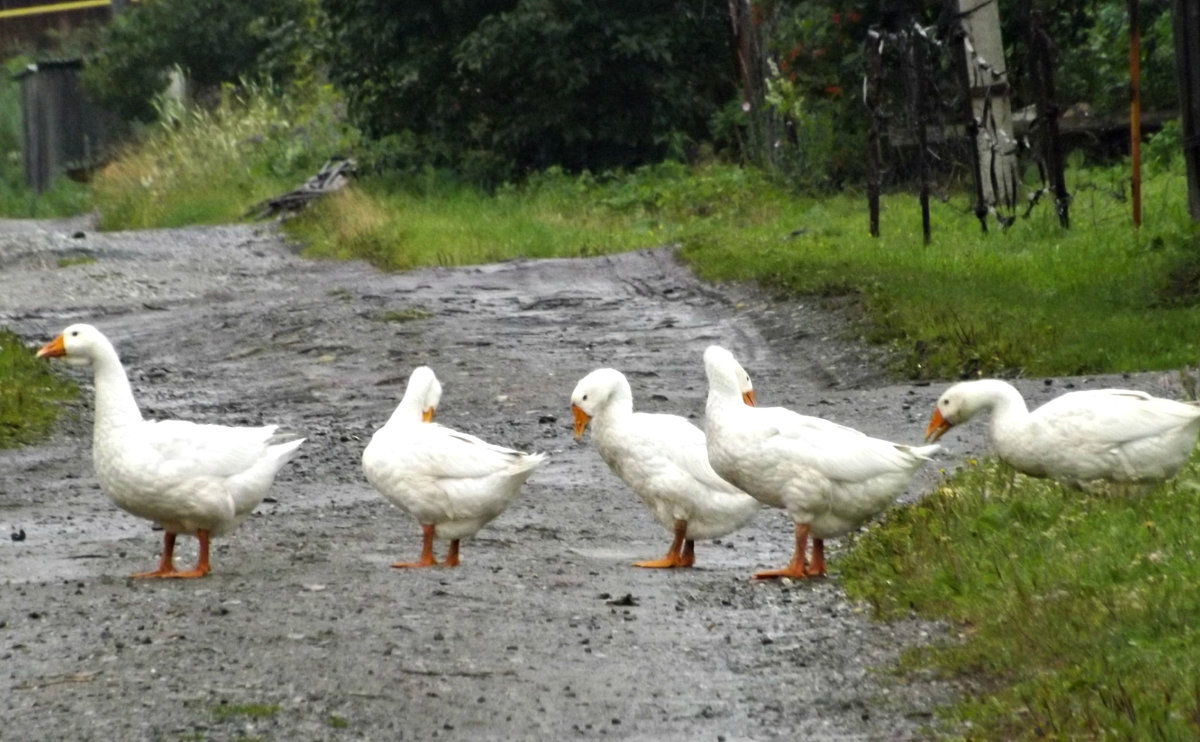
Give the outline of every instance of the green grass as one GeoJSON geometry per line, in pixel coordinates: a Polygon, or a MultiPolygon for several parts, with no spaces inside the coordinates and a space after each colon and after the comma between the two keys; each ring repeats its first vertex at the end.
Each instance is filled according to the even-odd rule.
{"type": "Polygon", "coordinates": [[[4,328],[0,328],[0,448],[11,448],[37,441],[48,434],[59,410],[61,402],[75,398],[79,392],[74,384],[55,375],[45,360],[35,358],[35,349],[25,346],[15,334],[4,328]]]}
{"type": "Polygon", "coordinates": [[[490,197],[431,176],[424,182],[402,184],[371,178],[290,223],[289,230],[315,257],[364,258],[386,269],[467,264],[521,257],[591,256],[674,242],[706,279],[755,281],[794,295],[851,296],[862,306],[866,320],[858,332],[895,350],[896,375],[912,378],[949,378],[979,374],[1072,374],[1180,368],[1200,357],[1200,243],[1187,218],[1184,179],[1180,172],[1160,173],[1145,184],[1145,223],[1139,233],[1130,226],[1128,206],[1110,193],[1121,172],[1101,169],[1072,171],[1071,185],[1080,196],[1073,205],[1073,229],[1062,231],[1047,204],[1006,231],[983,234],[963,195],[933,204],[933,244],[922,244],[918,204],[910,195],[885,196],[880,239],[868,237],[865,198],[841,193],[818,200],[788,193],[755,172],[720,165],[693,169],[669,164],[604,178],[547,173],[520,188],[508,188],[490,197]]]}
{"type": "Polygon", "coordinates": [[[954,722],[970,722],[971,735],[983,739],[1050,738],[1196,739],[1200,734],[1200,556],[1200,467],[1193,463],[1176,481],[1142,496],[1090,495],[1019,475],[994,460],[970,464],[914,506],[893,509],[884,520],[860,537],[835,567],[850,595],[871,605],[881,618],[917,615],[948,620],[954,637],[943,645],[908,654],[906,668],[936,668],[950,676],[970,680],[975,692],[946,712],[954,722]]]}
{"type": "Polygon", "coordinates": [[[101,214],[100,228],[108,230],[228,223],[244,219],[255,204],[298,187],[318,170],[329,157],[344,151],[355,139],[338,114],[336,96],[326,88],[304,97],[264,95],[252,87],[238,90],[228,89],[220,103],[212,110],[189,108],[152,127],[147,134],[99,172],[94,181],[95,203],[101,214]]]}

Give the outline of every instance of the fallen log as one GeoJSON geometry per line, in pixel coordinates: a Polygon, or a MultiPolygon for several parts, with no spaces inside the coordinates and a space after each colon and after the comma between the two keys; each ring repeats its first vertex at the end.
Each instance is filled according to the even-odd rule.
{"type": "Polygon", "coordinates": [[[290,215],[303,209],[311,202],[346,185],[355,171],[356,164],[354,160],[349,158],[330,158],[318,172],[297,189],[263,201],[253,206],[246,213],[247,217],[253,213],[256,221],[280,215],[290,215]]]}

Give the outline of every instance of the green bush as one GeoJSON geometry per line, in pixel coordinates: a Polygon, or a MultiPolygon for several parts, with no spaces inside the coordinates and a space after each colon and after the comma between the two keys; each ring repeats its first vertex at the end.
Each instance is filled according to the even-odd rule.
{"type": "Polygon", "coordinates": [[[332,76],[347,92],[351,117],[369,139],[394,142],[403,149],[395,156],[416,170],[423,164],[460,169],[474,182],[492,185],[528,172],[556,166],[575,172],[586,169],[595,171],[654,162],[708,137],[707,121],[733,92],[726,11],[724,5],[676,0],[658,3],[594,3],[583,0],[440,1],[396,4],[371,0],[326,3],[335,36],[332,76]]]}
{"type": "Polygon", "coordinates": [[[202,97],[219,89],[221,85],[247,78],[285,83],[297,76],[309,76],[323,51],[325,26],[318,0],[159,0],[133,4],[117,16],[102,34],[97,52],[89,60],[82,79],[97,101],[129,120],[151,121],[156,115],[153,100],[166,87],[171,69],[180,68],[202,97]]]}

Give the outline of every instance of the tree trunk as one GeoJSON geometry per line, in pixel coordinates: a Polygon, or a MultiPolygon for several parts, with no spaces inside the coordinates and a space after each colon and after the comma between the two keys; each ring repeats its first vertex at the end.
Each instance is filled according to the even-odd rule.
{"type": "Polygon", "coordinates": [[[1139,0],[1128,0],[1128,11],[1130,27],[1130,89],[1131,185],[1132,219],[1135,227],[1140,228],[1142,220],[1141,185],[1141,106],[1140,83],[1140,53],[1139,0]]]}
{"type": "Polygon", "coordinates": [[[1173,9],[1175,52],[1182,119],[1183,146],[1188,183],[1188,196],[1189,212],[1194,222],[1200,222],[1200,5],[1194,0],[1174,0],[1173,9]]]}
{"type": "Polygon", "coordinates": [[[769,31],[770,23],[760,15],[766,11],[749,0],[728,0],[735,59],[743,90],[743,109],[749,120],[750,141],[746,146],[747,157],[753,162],[766,169],[775,170],[778,149],[775,145],[781,135],[782,122],[766,103],[767,79],[769,72],[765,47],[765,34],[769,31]]]}
{"type": "Polygon", "coordinates": [[[880,233],[879,221],[881,176],[880,171],[880,119],[882,114],[879,108],[879,93],[882,77],[882,64],[881,53],[882,39],[879,31],[873,29],[868,32],[865,47],[867,62],[867,75],[865,83],[864,101],[869,119],[867,150],[869,225],[869,232],[872,237],[879,237],[880,233]]]}

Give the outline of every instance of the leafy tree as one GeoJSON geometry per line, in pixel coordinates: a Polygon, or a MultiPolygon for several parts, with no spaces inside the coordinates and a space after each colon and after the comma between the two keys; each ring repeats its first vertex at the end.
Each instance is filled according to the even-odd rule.
{"type": "Polygon", "coordinates": [[[658,160],[692,141],[707,139],[709,119],[734,92],[732,55],[728,47],[728,21],[724,5],[681,0],[594,2],[583,0],[445,0],[397,5],[379,0],[326,1],[336,40],[332,76],[346,90],[351,116],[369,137],[405,143],[412,158],[465,168],[479,179],[493,181],[558,164],[572,170],[629,166],[658,160]]]}
{"type": "Polygon", "coordinates": [[[129,119],[148,121],[154,117],[153,97],[165,88],[171,68],[179,66],[202,94],[226,82],[235,82],[244,77],[267,77],[282,81],[314,64],[314,53],[324,47],[321,38],[325,27],[317,0],[152,0],[131,5],[104,30],[98,52],[89,59],[83,80],[97,100],[129,119]]]}

